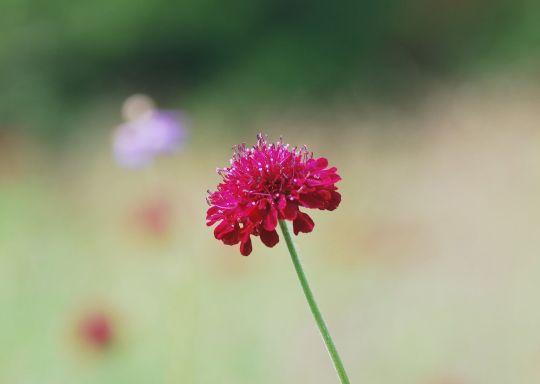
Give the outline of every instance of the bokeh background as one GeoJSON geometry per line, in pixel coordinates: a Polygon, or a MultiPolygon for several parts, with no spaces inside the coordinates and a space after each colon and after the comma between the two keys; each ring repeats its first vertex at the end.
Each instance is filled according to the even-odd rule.
{"type": "Polygon", "coordinates": [[[205,191],[219,182],[214,168],[227,165],[233,144],[253,141],[260,130],[295,145],[305,144],[340,168],[343,203],[336,212],[315,212],[316,230],[298,239],[312,283],[354,383],[482,384],[537,383],[540,379],[540,258],[540,3],[532,0],[341,1],[187,0],[176,2],[3,0],[0,11],[0,383],[331,383],[337,381],[300,289],[283,243],[270,250],[255,241],[253,254],[247,258],[216,241],[205,224],[205,191]],[[121,108],[125,99],[135,93],[147,93],[163,108],[182,111],[190,137],[181,150],[140,169],[125,169],[116,163],[110,146],[114,128],[122,123],[121,108]]]}

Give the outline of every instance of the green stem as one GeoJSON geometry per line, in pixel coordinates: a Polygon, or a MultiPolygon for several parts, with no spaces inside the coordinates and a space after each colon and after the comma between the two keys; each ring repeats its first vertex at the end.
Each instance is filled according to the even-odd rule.
{"type": "Polygon", "coordinates": [[[281,228],[297,274],[304,293],[323,339],[329,354],[342,384],[350,384],[350,382],[340,357],[324,320],[316,302],[308,282],[300,260],[298,252],[292,238],[287,222],[280,219],[279,224],[281,228]]]}

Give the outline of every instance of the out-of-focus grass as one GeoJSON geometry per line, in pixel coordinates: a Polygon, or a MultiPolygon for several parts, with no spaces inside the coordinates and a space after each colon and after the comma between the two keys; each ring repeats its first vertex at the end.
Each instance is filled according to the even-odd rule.
{"type": "Polygon", "coordinates": [[[334,383],[333,371],[303,298],[283,243],[270,251],[255,240],[253,255],[244,259],[237,250],[218,243],[204,224],[204,191],[218,182],[214,169],[227,163],[231,146],[238,141],[253,141],[257,130],[266,130],[273,138],[281,134],[292,144],[309,144],[317,154],[325,155],[341,170],[343,202],[338,211],[315,213],[316,231],[297,238],[312,282],[354,383],[534,383],[540,379],[540,311],[535,294],[539,288],[540,174],[538,92],[522,86],[502,89],[460,89],[435,95],[414,113],[384,111],[361,116],[351,113],[324,119],[271,116],[261,120],[245,138],[226,133],[212,133],[211,121],[194,121],[193,142],[184,153],[157,162],[152,168],[137,173],[117,168],[108,154],[108,137],[92,137],[66,154],[53,156],[23,143],[10,145],[9,156],[2,150],[0,189],[0,383],[300,383],[334,383]],[[101,353],[87,351],[73,333],[82,312],[104,309],[113,315],[116,335],[112,348],[101,353]],[[171,205],[171,229],[162,236],[146,235],[133,222],[133,212],[143,202],[156,196],[166,199],[171,205]]]}

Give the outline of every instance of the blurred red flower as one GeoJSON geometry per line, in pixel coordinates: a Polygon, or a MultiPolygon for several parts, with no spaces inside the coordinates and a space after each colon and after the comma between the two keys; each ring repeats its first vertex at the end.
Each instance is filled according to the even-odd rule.
{"type": "Polygon", "coordinates": [[[82,341],[87,345],[100,349],[106,348],[113,342],[114,336],[114,331],[112,321],[106,314],[99,312],[89,314],[82,318],[79,324],[79,334],[82,341]]]}
{"type": "Polygon", "coordinates": [[[156,237],[164,236],[168,234],[172,223],[172,208],[170,202],[164,198],[153,198],[142,202],[142,204],[135,209],[135,223],[140,230],[146,234],[156,237]]]}

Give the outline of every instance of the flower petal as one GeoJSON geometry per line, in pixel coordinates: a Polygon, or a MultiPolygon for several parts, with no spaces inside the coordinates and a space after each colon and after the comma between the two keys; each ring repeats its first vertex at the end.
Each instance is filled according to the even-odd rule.
{"type": "Polygon", "coordinates": [[[271,206],[264,220],[264,228],[268,231],[273,231],[276,227],[278,223],[278,213],[275,207],[271,206]]]}
{"type": "Polygon", "coordinates": [[[266,246],[271,247],[275,246],[279,241],[279,235],[278,235],[276,230],[271,231],[267,231],[263,228],[261,228],[260,232],[260,236],[261,240],[266,246]]]}
{"type": "Polygon", "coordinates": [[[221,239],[224,244],[229,245],[233,245],[237,244],[240,240],[240,232],[238,227],[236,226],[233,230],[223,235],[221,239]]]}
{"type": "Polygon", "coordinates": [[[296,236],[299,232],[308,233],[312,231],[314,227],[314,223],[310,216],[300,211],[299,211],[296,218],[293,222],[293,231],[296,236]]]}
{"type": "Polygon", "coordinates": [[[318,171],[322,170],[328,166],[328,161],[326,158],[322,157],[321,158],[313,159],[308,160],[307,164],[308,168],[312,171],[318,171]]]}
{"type": "Polygon", "coordinates": [[[216,226],[214,230],[214,235],[216,239],[220,240],[230,232],[234,230],[234,226],[226,221],[227,220],[222,220],[221,223],[216,226]]]}
{"type": "Polygon", "coordinates": [[[243,256],[248,256],[252,251],[252,244],[251,239],[249,236],[246,241],[242,241],[240,245],[240,251],[243,256]]]}
{"type": "Polygon", "coordinates": [[[290,201],[288,201],[284,209],[283,210],[283,214],[284,218],[291,221],[295,219],[297,215],[299,210],[298,205],[297,203],[290,201]]]}
{"type": "Polygon", "coordinates": [[[312,192],[304,193],[300,195],[299,199],[301,203],[304,207],[311,208],[320,208],[324,207],[324,201],[320,195],[315,191],[312,192]]]}
{"type": "Polygon", "coordinates": [[[336,209],[339,205],[341,201],[341,194],[335,191],[331,191],[331,197],[326,207],[327,210],[332,211],[336,209]]]}

